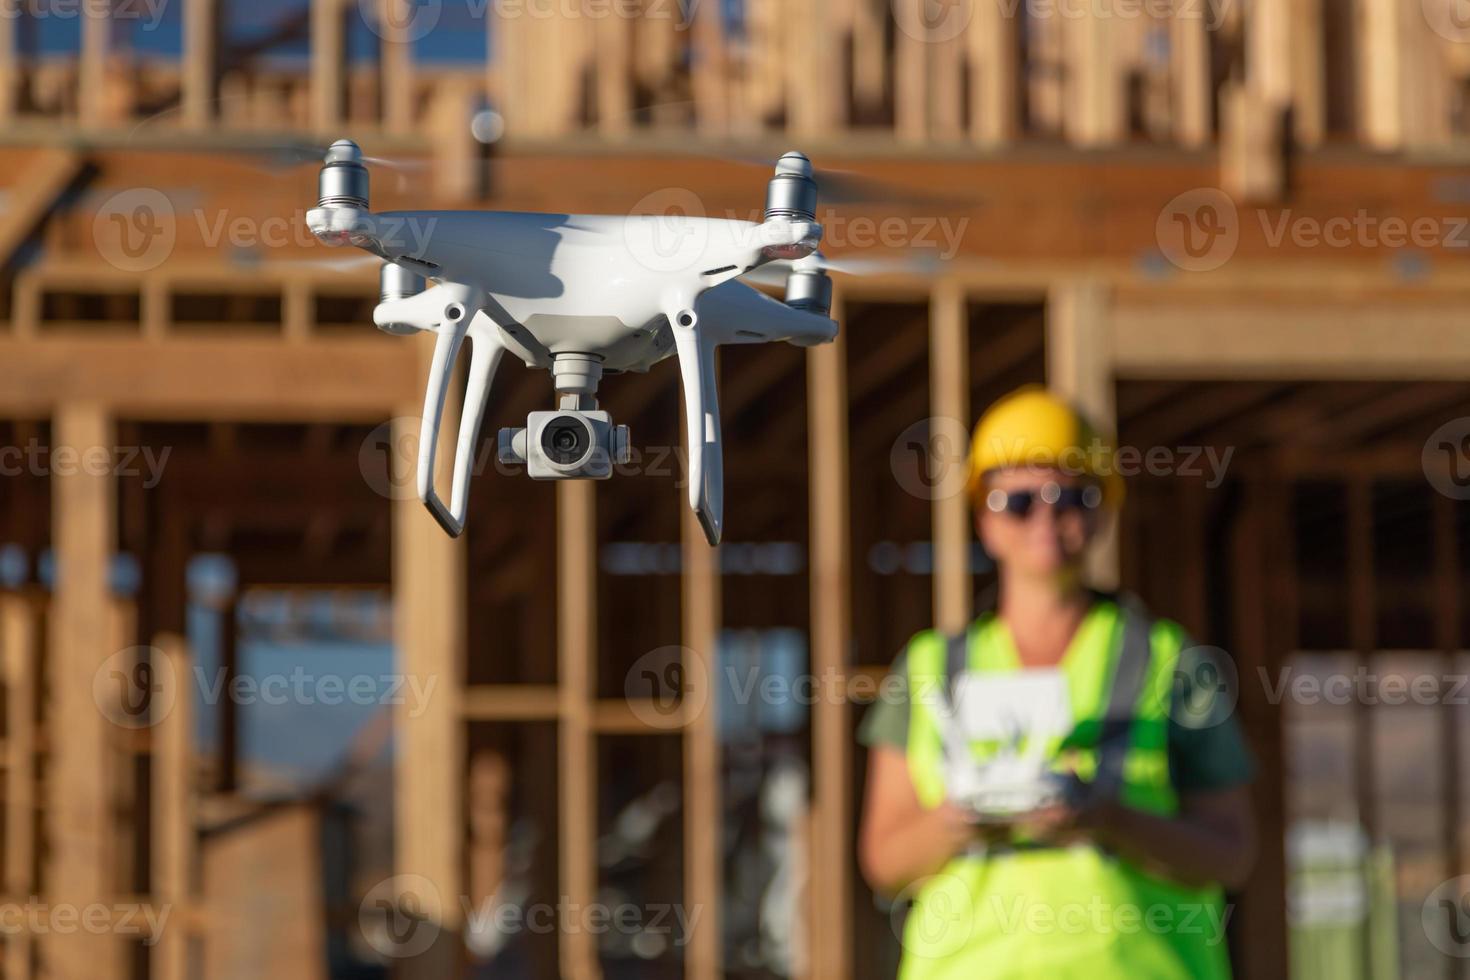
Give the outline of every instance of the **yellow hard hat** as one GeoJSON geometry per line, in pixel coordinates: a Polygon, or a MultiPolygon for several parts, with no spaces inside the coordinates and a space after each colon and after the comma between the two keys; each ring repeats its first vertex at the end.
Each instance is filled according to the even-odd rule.
{"type": "Polygon", "coordinates": [[[1113,443],[1097,431],[1075,407],[1035,383],[1017,389],[994,403],[977,422],[971,442],[967,489],[972,497],[979,495],[986,473],[997,469],[1028,466],[1051,467],[1097,479],[1103,492],[1103,505],[1114,509],[1121,505],[1124,493],[1123,481],[1115,466],[1113,443]]]}

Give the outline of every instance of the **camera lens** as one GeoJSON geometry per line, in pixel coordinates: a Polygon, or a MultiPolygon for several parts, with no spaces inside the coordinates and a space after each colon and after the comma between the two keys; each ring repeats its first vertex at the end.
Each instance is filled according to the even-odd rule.
{"type": "Polygon", "coordinates": [[[591,445],[592,433],[586,423],[576,416],[562,415],[548,421],[543,427],[540,440],[543,451],[548,459],[557,465],[569,466],[579,463],[586,456],[591,445]]]}

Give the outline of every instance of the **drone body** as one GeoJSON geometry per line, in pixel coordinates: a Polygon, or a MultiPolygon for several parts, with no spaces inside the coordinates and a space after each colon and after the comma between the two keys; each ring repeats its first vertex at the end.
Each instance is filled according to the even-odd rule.
{"type": "Polygon", "coordinates": [[[603,372],[643,371],[668,356],[679,357],[689,448],[690,502],[711,544],[718,544],[722,525],[722,466],[714,351],[719,345],[784,340],[804,346],[833,340],[837,327],[828,317],[831,285],[814,254],[822,232],[814,217],[816,187],[806,157],[788,153],[776,167],[763,223],[673,215],[600,216],[469,211],[370,212],[366,169],[356,145],[344,140],[331,146],[322,169],[320,204],[306,216],[311,231],[327,245],[354,245],[383,258],[381,301],[373,312],[376,325],[393,334],[431,331],[437,334],[422,424],[417,472],[418,494],[448,533],[457,536],[463,530],[472,460],[491,382],[505,350],[532,367],[550,370],[560,401],[557,412],[533,412],[526,428],[500,432],[501,459],[526,463],[531,477],[543,479],[604,478],[626,457],[627,432],[597,408],[596,391],[603,372]],[[467,337],[471,356],[448,507],[433,486],[435,452],[452,366],[467,337]],[[737,279],[772,260],[794,260],[783,304],[737,279]]]}

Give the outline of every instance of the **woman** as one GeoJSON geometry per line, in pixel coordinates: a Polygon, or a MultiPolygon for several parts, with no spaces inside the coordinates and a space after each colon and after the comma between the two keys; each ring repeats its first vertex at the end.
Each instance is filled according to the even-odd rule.
{"type": "Polygon", "coordinates": [[[1128,978],[1132,980],[1220,980],[1229,976],[1222,887],[1239,887],[1252,861],[1251,764],[1227,697],[1189,687],[1196,654],[1176,623],[1149,619],[1138,603],[1088,590],[1082,573],[1085,551],[1121,503],[1122,490],[1109,449],[1075,409],[1038,387],[1027,387],[992,405],[975,430],[969,464],[977,533],[998,568],[998,600],[959,638],[921,632],[894,665],[904,697],[876,703],[864,721],[861,738],[871,751],[859,846],[862,870],[875,890],[915,901],[904,928],[902,978],[1128,978]]]}

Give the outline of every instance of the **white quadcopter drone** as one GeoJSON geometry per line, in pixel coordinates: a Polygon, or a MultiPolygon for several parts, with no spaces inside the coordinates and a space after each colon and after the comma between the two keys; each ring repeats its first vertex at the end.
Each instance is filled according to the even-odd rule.
{"type": "Polygon", "coordinates": [[[374,323],[389,334],[437,333],[425,399],[416,472],[418,495],[451,537],[463,532],[473,459],[489,388],[503,352],[508,349],[531,367],[548,369],[561,402],[556,410],[531,412],[524,428],[500,430],[499,459],[524,465],[534,479],[606,478],[629,457],[628,431],[597,408],[596,389],[604,372],[643,371],[671,355],[678,355],[686,412],[690,503],[711,545],[720,543],[722,523],[722,461],[714,352],[717,345],[785,340],[804,347],[833,340],[838,327],[829,317],[832,286],[817,248],[823,229],[815,222],[816,188],[809,159],[795,151],[782,156],[769,183],[764,222],[671,215],[598,216],[477,211],[369,212],[369,177],[358,145],[341,139],[328,149],[319,178],[319,205],[306,214],[310,231],[326,245],[354,245],[383,259],[374,323]],[[435,452],[452,368],[465,337],[473,344],[447,508],[434,487],[435,452]],[[771,261],[789,266],[783,304],[738,279],[771,261]],[[423,232],[409,242],[405,226],[423,232]]]}

